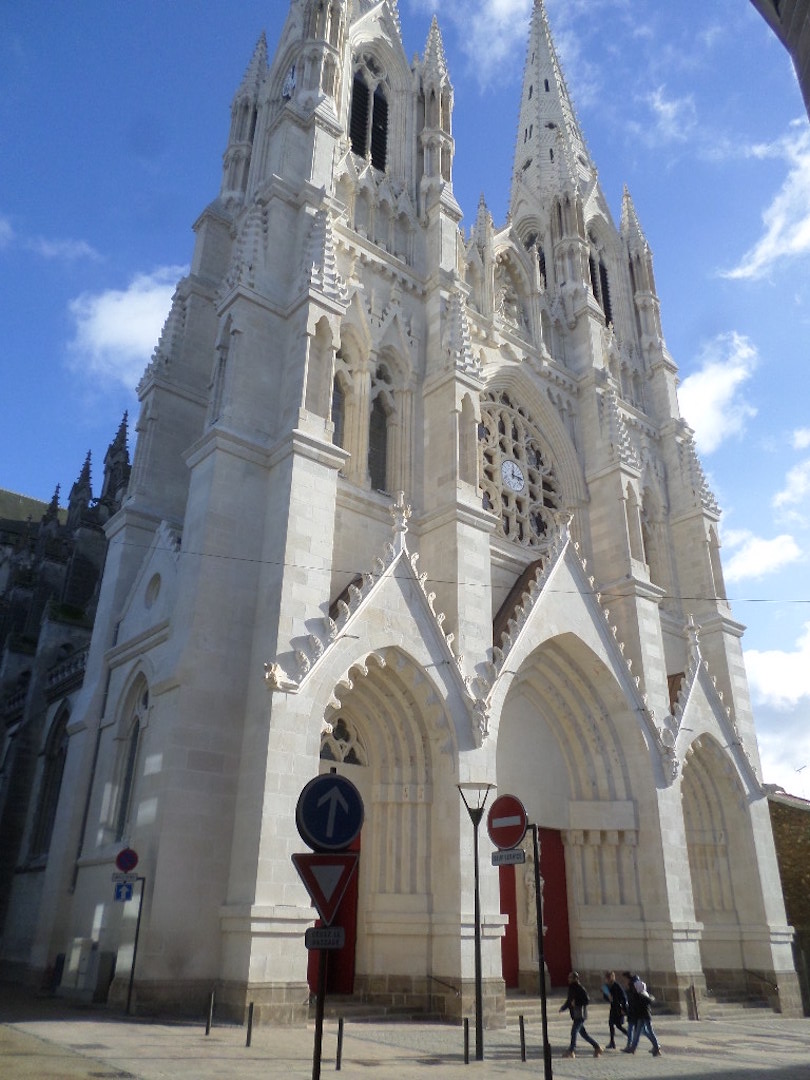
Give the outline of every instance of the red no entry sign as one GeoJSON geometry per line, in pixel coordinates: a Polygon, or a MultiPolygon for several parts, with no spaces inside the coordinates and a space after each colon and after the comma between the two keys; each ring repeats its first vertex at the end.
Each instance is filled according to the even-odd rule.
{"type": "Polygon", "coordinates": [[[521,801],[515,796],[507,794],[498,797],[493,803],[488,814],[487,825],[490,838],[493,844],[501,850],[513,848],[521,842],[526,832],[528,821],[526,811],[521,801]]]}

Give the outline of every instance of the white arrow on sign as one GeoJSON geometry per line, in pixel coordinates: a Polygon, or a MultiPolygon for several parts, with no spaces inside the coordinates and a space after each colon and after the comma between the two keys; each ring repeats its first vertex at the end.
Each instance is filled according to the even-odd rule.
{"type": "Polygon", "coordinates": [[[327,838],[332,838],[334,833],[336,813],[338,805],[344,812],[348,812],[349,807],[338,787],[334,786],[320,798],[316,804],[318,808],[329,802],[329,811],[327,820],[326,833],[327,838]]]}

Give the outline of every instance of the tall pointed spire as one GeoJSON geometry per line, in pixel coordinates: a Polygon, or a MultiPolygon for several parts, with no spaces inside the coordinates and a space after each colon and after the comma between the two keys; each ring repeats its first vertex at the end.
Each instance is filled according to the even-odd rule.
{"type": "Polygon", "coordinates": [[[529,43],[524,73],[518,134],[514,163],[511,208],[513,216],[522,193],[543,201],[550,194],[559,191],[561,185],[567,182],[574,186],[579,182],[593,179],[595,171],[567,87],[551,35],[544,0],[535,0],[531,19],[529,43]]]}
{"type": "Polygon", "coordinates": [[[425,49],[424,60],[424,67],[426,72],[430,71],[438,81],[448,79],[448,72],[445,51],[437,17],[434,13],[432,20],[425,49]]]}
{"type": "Polygon", "coordinates": [[[646,251],[648,247],[647,241],[639,221],[633,200],[626,184],[623,191],[621,224],[620,229],[621,236],[625,239],[631,251],[640,250],[646,251]]]}

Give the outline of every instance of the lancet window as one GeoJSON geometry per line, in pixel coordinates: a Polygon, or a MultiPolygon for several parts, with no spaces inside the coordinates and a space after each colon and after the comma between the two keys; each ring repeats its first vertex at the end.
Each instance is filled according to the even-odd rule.
{"type": "Polygon", "coordinates": [[[369,357],[358,357],[351,345],[336,352],[332,404],[333,441],[352,455],[342,471],[346,478],[359,486],[386,493],[408,488],[408,440],[409,392],[402,386],[395,364],[369,357]]]}
{"type": "Polygon", "coordinates": [[[604,259],[598,248],[597,241],[593,234],[589,234],[590,249],[589,256],[589,266],[592,292],[603,311],[606,325],[613,323],[613,317],[608,272],[604,259]]]}
{"type": "Polygon", "coordinates": [[[365,56],[356,69],[353,81],[349,129],[352,152],[363,158],[369,158],[373,167],[381,171],[385,171],[387,161],[389,112],[388,98],[383,72],[373,57],[365,56]]]}
{"type": "Polygon", "coordinates": [[[56,816],[57,805],[61,788],[68,745],[67,725],[69,718],[69,710],[64,706],[55,718],[44,749],[42,774],[36,815],[30,843],[30,855],[34,857],[47,854],[49,849],[56,816]]]}
{"type": "Polygon", "coordinates": [[[116,765],[116,782],[113,789],[114,798],[105,816],[112,829],[112,837],[120,842],[124,837],[131,819],[137,767],[141,742],[149,704],[149,692],[144,679],[140,677],[135,687],[129,696],[129,703],[123,716],[119,735],[118,759],[116,765]]]}

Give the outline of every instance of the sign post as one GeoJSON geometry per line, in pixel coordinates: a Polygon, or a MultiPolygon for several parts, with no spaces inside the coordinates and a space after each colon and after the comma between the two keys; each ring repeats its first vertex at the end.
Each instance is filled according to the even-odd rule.
{"type": "Polygon", "coordinates": [[[345,936],[344,928],[330,926],[341,900],[356,868],[359,855],[346,851],[361,831],[364,815],[362,798],[352,782],[333,771],[315,778],[307,783],[300,794],[296,809],[296,826],[304,842],[313,850],[312,854],[293,854],[292,860],[325,927],[308,929],[305,941],[307,947],[319,949],[319,961],[312,1080],[320,1080],[324,1015],[328,958],[330,950],[343,947],[345,936]]]}
{"type": "Polygon", "coordinates": [[[118,871],[113,873],[112,878],[114,885],[114,900],[122,902],[129,902],[133,897],[133,887],[135,882],[141,882],[138,901],[138,908],[126,1005],[126,1015],[130,1013],[134,982],[134,978],[146,877],[133,873],[139,861],[139,855],[131,848],[124,848],[116,855],[115,863],[118,871]]]}
{"type": "Polygon", "coordinates": [[[547,1002],[545,976],[544,936],[543,917],[542,884],[540,869],[540,850],[538,838],[538,826],[534,823],[529,826],[532,832],[533,842],[536,907],[541,1007],[544,1071],[544,1080],[552,1080],[552,1066],[551,1049],[548,1038],[547,1002]]]}

